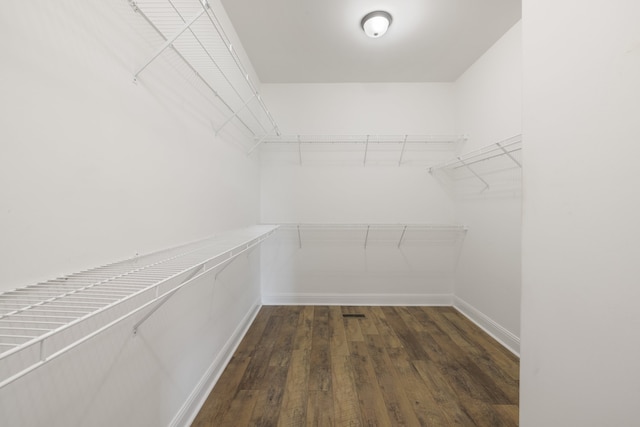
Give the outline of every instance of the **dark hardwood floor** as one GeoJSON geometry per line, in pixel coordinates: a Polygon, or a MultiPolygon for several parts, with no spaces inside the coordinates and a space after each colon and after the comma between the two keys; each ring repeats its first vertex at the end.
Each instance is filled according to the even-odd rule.
{"type": "Polygon", "coordinates": [[[476,426],[518,426],[519,360],[452,307],[354,307],[322,306],[264,306],[261,310],[194,422],[193,426],[476,426]],[[365,317],[344,317],[360,314],[365,317]]]}

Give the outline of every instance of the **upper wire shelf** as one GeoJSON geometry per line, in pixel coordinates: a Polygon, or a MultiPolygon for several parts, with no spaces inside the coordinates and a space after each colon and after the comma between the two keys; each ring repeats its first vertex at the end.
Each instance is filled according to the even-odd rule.
{"type": "Polygon", "coordinates": [[[147,310],[134,326],[132,333],[136,334],[139,327],[163,304],[179,290],[204,274],[217,268],[215,279],[238,255],[251,250],[272,234],[277,226],[255,226],[244,229],[232,231],[197,242],[89,270],[52,280],[0,293],[0,384],[1,388],[133,315],[147,310]]]}
{"type": "Polygon", "coordinates": [[[467,139],[465,135],[424,135],[410,134],[388,135],[363,134],[359,135],[333,135],[329,134],[319,135],[309,135],[296,134],[292,135],[268,135],[261,139],[249,152],[250,155],[260,144],[283,145],[297,145],[299,163],[302,164],[303,154],[302,145],[314,145],[319,147],[357,145],[362,147],[362,161],[366,166],[370,146],[383,146],[398,153],[397,161],[398,167],[402,164],[409,146],[429,146],[454,150],[467,139]]]}
{"type": "Polygon", "coordinates": [[[427,170],[432,174],[442,170],[451,172],[461,169],[468,171],[473,177],[481,182],[484,187],[482,191],[490,188],[489,182],[484,178],[478,164],[502,158],[507,160],[513,167],[522,168],[522,163],[518,153],[522,150],[522,135],[517,135],[499,142],[488,145],[479,149],[456,157],[446,162],[432,166],[427,170]]]}
{"type": "Polygon", "coordinates": [[[207,0],[128,0],[132,7],[139,15],[143,17],[164,41],[150,57],[138,67],[134,74],[135,80],[151,64],[167,50],[175,52],[219,101],[226,112],[225,118],[217,126],[215,130],[217,135],[229,123],[234,122],[255,140],[259,140],[270,134],[280,135],[278,127],[222,26],[207,0]]]}

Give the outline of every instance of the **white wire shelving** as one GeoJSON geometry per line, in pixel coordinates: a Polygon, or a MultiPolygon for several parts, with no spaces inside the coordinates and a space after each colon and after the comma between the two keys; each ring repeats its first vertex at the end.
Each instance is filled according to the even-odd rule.
{"type": "Polygon", "coordinates": [[[303,145],[327,148],[334,147],[361,146],[362,162],[365,166],[370,149],[372,146],[382,147],[387,151],[394,151],[397,155],[397,165],[401,166],[407,152],[412,148],[419,147],[425,147],[454,150],[467,139],[465,135],[417,135],[413,134],[391,135],[376,135],[372,134],[352,135],[332,135],[328,134],[316,135],[269,135],[259,140],[249,152],[250,154],[261,145],[268,145],[297,146],[299,164],[303,163],[303,145]]]}
{"type": "Polygon", "coordinates": [[[261,225],[225,233],[197,242],[81,272],[49,281],[15,289],[0,294],[0,388],[5,386],[132,316],[140,315],[132,331],[135,335],[139,327],[178,291],[202,275],[217,268],[216,277],[238,256],[251,250],[275,232],[278,227],[261,225]]]}
{"type": "Polygon", "coordinates": [[[270,134],[280,135],[278,127],[222,26],[218,18],[206,0],[128,0],[136,13],[143,17],[165,42],[137,68],[134,74],[134,79],[138,79],[147,67],[167,51],[173,51],[220,102],[227,113],[226,118],[215,129],[216,134],[223,130],[228,124],[234,122],[255,140],[260,140],[270,134]]]}
{"type": "Polygon", "coordinates": [[[361,223],[341,224],[281,223],[278,228],[283,232],[289,232],[297,241],[299,249],[302,249],[305,241],[317,243],[351,243],[361,246],[365,249],[371,246],[393,246],[399,249],[405,245],[417,245],[434,242],[456,244],[468,229],[463,225],[425,224],[373,224],[361,223]]]}
{"type": "Polygon", "coordinates": [[[520,153],[522,149],[522,135],[517,135],[496,143],[488,145],[479,149],[456,157],[446,162],[430,167],[428,170],[432,175],[442,170],[450,176],[458,170],[465,170],[483,185],[482,192],[490,188],[490,183],[483,176],[483,172],[492,170],[496,168],[480,168],[480,164],[491,161],[496,163],[500,162],[502,168],[506,167],[505,162],[512,167],[522,168],[522,162],[520,157],[520,153]]]}

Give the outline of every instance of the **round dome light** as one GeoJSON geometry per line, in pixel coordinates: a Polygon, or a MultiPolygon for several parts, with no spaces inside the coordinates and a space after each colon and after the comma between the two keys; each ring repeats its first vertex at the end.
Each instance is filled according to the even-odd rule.
{"type": "Polygon", "coordinates": [[[375,11],[369,13],[362,18],[361,25],[366,35],[372,38],[376,38],[380,37],[385,34],[392,21],[392,17],[388,12],[382,11],[375,11]]]}

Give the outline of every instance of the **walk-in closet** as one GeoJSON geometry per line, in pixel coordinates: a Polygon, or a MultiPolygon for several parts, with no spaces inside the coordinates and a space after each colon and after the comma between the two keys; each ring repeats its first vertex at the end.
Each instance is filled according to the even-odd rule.
{"type": "Polygon", "coordinates": [[[467,0],[327,1],[263,0],[4,0],[0,12],[0,425],[12,426],[471,425],[481,426],[629,426],[638,424],[634,406],[640,397],[638,281],[640,193],[637,189],[640,124],[640,4],[636,1],[467,0]]]}

